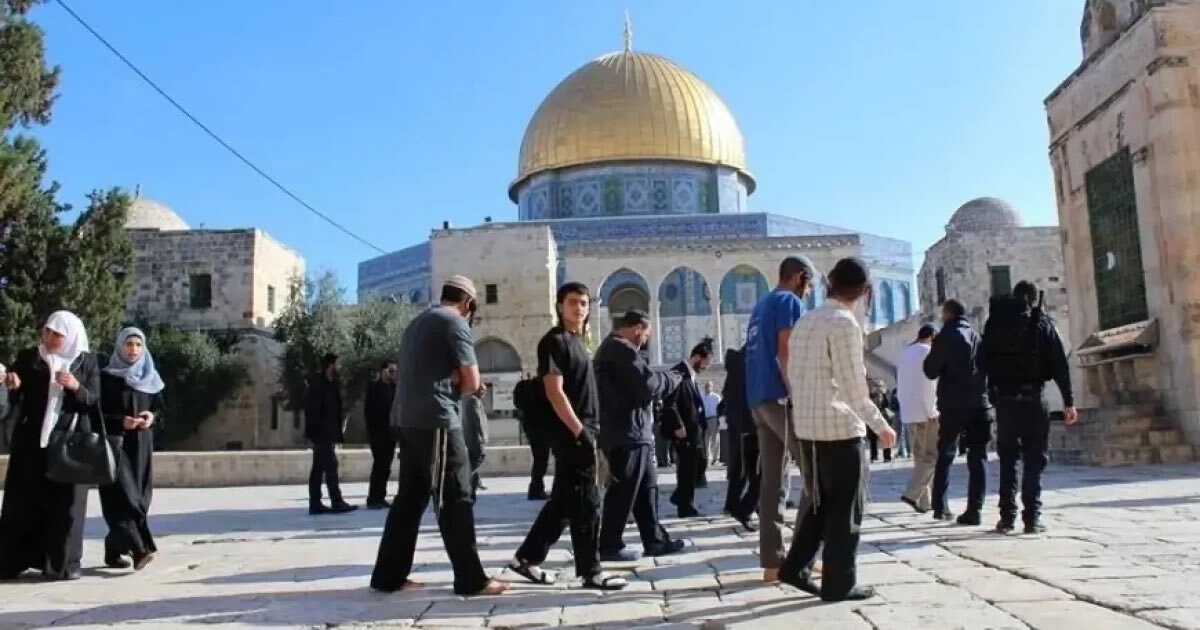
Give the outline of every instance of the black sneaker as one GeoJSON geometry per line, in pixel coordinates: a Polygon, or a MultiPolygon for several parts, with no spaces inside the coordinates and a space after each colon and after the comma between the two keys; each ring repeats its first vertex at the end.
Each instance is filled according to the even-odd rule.
{"type": "Polygon", "coordinates": [[[642,558],[643,554],[635,549],[626,549],[610,552],[601,552],[599,555],[601,561],[606,562],[626,563],[631,562],[636,562],[642,558]]]}
{"type": "Polygon", "coordinates": [[[528,492],[527,499],[530,501],[544,501],[549,499],[549,495],[545,491],[544,489],[530,489],[528,492]]]}
{"type": "Polygon", "coordinates": [[[981,514],[977,511],[967,511],[960,515],[956,520],[956,524],[963,526],[977,526],[981,525],[981,514]]]}
{"type": "Polygon", "coordinates": [[[380,500],[376,501],[368,501],[365,506],[369,509],[374,510],[386,509],[390,507],[390,503],[385,500],[380,500]]]}
{"type": "Polygon", "coordinates": [[[680,508],[677,513],[679,518],[694,518],[702,516],[700,512],[694,508],[680,508]]]}
{"type": "Polygon", "coordinates": [[[343,501],[341,502],[336,502],[329,508],[330,512],[337,514],[349,513],[357,510],[359,506],[347,504],[343,501]]]}
{"type": "Polygon", "coordinates": [[[108,554],[106,553],[104,561],[106,566],[113,569],[126,569],[131,567],[133,564],[122,555],[118,554],[108,554]]]}
{"type": "Polygon", "coordinates": [[[820,596],[820,586],[809,577],[800,575],[785,575],[781,572],[778,579],[781,583],[789,585],[797,589],[815,596],[820,596]]]}
{"type": "Polygon", "coordinates": [[[309,511],[309,515],[316,515],[327,514],[332,512],[331,508],[322,503],[316,503],[314,504],[310,504],[309,511]]]}
{"type": "Polygon", "coordinates": [[[757,532],[759,528],[758,525],[757,520],[751,516],[749,517],[734,517],[748,532],[757,532]]]}
{"type": "Polygon", "coordinates": [[[846,593],[840,596],[831,596],[821,595],[822,601],[830,602],[851,601],[860,601],[872,598],[876,595],[875,589],[871,587],[855,587],[846,593]]]}
{"type": "Polygon", "coordinates": [[[994,531],[999,534],[1006,535],[1012,533],[1015,528],[1014,521],[1007,519],[1001,519],[997,524],[994,531]]]}
{"type": "Polygon", "coordinates": [[[668,542],[658,549],[646,550],[645,557],[658,557],[670,555],[680,552],[687,548],[691,547],[695,544],[688,539],[676,539],[668,542]]]}
{"type": "Polygon", "coordinates": [[[1046,527],[1038,521],[1033,523],[1027,523],[1024,528],[1024,534],[1030,535],[1034,535],[1043,533],[1046,531],[1046,527]]]}
{"type": "Polygon", "coordinates": [[[954,516],[948,512],[934,511],[933,516],[933,520],[938,521],[948,522],[954,520],[954,516]]]}
{"type": "Polygon", "coordinates": [[[929,510],[928,508],[924,508],[918,505],[917,502],[907,497],[902,495],[901,497],[901,501],[911,507],[916,513],[921,514],[926,514],[929,510]]]}

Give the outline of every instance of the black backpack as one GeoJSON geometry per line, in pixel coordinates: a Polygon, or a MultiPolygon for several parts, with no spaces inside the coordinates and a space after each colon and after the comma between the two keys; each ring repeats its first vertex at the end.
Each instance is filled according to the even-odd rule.
{"type": "Polygon", "coordinates": [[[515,386],[513,392],[513,405],[520,412],[522,424],[527,432],[536,431],[543,429],[548,420],[556,417],[545,393],[544,387],[538,378],[529,378],[519,381],[515,386]]]}
{"type": "Polygon", "coordinates": [[[988,379],[993,384],[1010,384],[1041,383],[1047,380],[1043,367],[1040,328],[1042,313],[1041,305],[1032,308],[1021,299],[1009,296],[991,297],[989,317],[984,327],[983,348],[985,353],[988,379]]]}

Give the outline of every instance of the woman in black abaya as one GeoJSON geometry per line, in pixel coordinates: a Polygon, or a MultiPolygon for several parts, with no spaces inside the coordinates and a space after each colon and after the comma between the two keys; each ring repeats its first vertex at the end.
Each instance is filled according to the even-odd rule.
{"type": "Polygon", "coordinates": [[[79,427],[90,430],[92,419],[98,420],[99,372],[94,355],[89,353],[86,331],[78,317],[68,311],[57,311],[49,317],[42,331],[40,344],[19,354],[8,379],[9,401],[16,426],[13,434],[0,519],[0,579],[12,579],[29,569],[40,570],[48,580],[79,579],[81,572],[82,545],[88,487],[55,482],[48,479],[46,449],[51,432],[56,428],[67,429],[75,418],[79,427]]]}
{"type": "Polygon", "coordinates": [[[147,521],[152,495],[151,461],[153,452],[153,428],[161,419],[163,382],[156,371],[143,331],[130,327],[119,332],[113,352],[101,374],[101,405],[109,435],[123,435],[123,444],[119,454],[116,483],[99,488],[103,516],[110,530],[105,541],[105,562],[108,567],[143,569],[154,557],[156,547],[147,521]],[[132,563],[124,558],[128,555],[132,558],[132,563]]]}

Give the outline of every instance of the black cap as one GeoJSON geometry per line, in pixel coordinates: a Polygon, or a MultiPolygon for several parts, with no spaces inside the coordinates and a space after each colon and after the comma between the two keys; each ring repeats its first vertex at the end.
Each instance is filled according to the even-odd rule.
{"type": "Polygon", "coordinates": [[[649,323],[648,315],[643,311],[636,309],[630,309],[619,319],[619,327],[625,328],[649,323]]]}
{"type": "Polygon", "coordinates": [[[919,341],[931,338],[936,335],[938,331],[937,327],[932,324],[926,324],[921,326],[918,332],[917,339],[919,341]]]}

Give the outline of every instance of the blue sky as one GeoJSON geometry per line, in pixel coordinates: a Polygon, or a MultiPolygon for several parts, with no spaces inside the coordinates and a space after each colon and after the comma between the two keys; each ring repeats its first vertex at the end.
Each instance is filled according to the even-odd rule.
{"type": "MultiPolygon", "coordinates": [[[[824,2],[610,1],[408,3],[391,0],[340,2],[309,0],[67,0],[78,13],[209,126],[304,199],[386,251],[417,243],[445,218],[459,225],[516,218],[516,207],[506,198],[524,128],[541,99],[567,74],[590,59],[621,47],[623,13],[632,14],[635,48],[669,56],[709,82],[730,106],[746,138],[749,164],[759,183],[749,207],[909,240],[916,256],[939,237],[952,210],[970,198],[987,195],[1005,198],[1022,210],[1029,224],[1056,224],[1043,98],[1079,64],[1079,0],[957,0],[824,2]]],[[[91,188],[142,185],[144,194],[176,209],[194,227],[260,227],[304,253],[311,270],[334,269],[353,295],[357,263],[376,252],[328,227],[240,163],[169,106],[53,3],[37,8],[33,17],[47,30],[48,57],[64,69],[52,125],[36,131],[50,152],[51,176],[62,183],[64,198],[78,206],[91,188]]]]}

